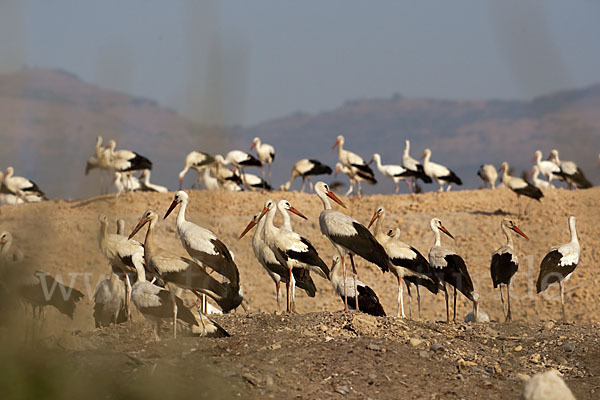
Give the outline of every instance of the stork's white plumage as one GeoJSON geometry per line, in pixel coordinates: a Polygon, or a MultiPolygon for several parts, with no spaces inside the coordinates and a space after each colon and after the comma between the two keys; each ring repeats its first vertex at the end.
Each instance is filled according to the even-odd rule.
{"type": "Polygon", "coordinates": [[[535,187],[524,180],[520,178],[509,175],[508,171],[509,167],[507,162],[503,162],[500,168],[500,171],[503,171],[502,180],[503,184],[508,188],[517,194],[518,198],[522,195],[532,198],[539,201],[544,196],[540,189],[535,187]]]}
{"type": "MultiPolygon", "coordinates": [[[[398,293],[397,316],[401,316],[405,318],[401,280],[403,279],[409,291],[409,295],[412,303],[412,296],[410,292],[410,283],[415,285],[417,292],[419,315],[420,317],[420,299],[419,286],[425,286],[432,294],[437,294],[440,288],[440,284],[439,280],[432,270],[428,262],[417,249],[400,240],[399,228],[386,234],[382,228],[386,213],[384,206],[379,206],[375,210],[368,227],[375,223],[374,236],[382,244],[390,259],[392,271],[397,278],[398,288],[398,293]]],[[[409,307],[410,314],[412,318],[412,307],[409,307]]]]}
{"type": "Polygon", "coordinates": [[[218,190],[221,188],[219,184],[218,179],[212,175],[212,168],[208,167],[205,167],[204,170],[202,177],[204,182],[205,188],[208,190],[218,190]]]}
{"type": "Polygon", "coordinates": [[[474,292],[473,297],[473,310],[466,315],[463,322],[482,323],[489,323],[490,321],[489,315],[483,311],[479,310],[479,294],[474,292]]]}
{"type": "Polygon", "coordinates": [[[19,176],[14,176],[14,167],[8,167],[5,172],[4,175],[3,185],[9,192],[25,202],[38,202],[46,199],[45,195],[39,188],[36,183],[26,178],[19,176]]]}
{"type": "Polygon", "coordinates": [[[562,178],[566,180],[570,187],[574,186],[582,189],[589,188],[593,186],[587,179],[583,173],[574,162],[570,161],[560,161],[558,150],[553,149],[548,159],[553,157],[552,162],[559,167],[561,171],[560,174],[562,178]]]}
{"type": "Polygon", "coordinates": [[[349,168],[356,169],[362,172],[366,179],[374,179],[374,174],[372,170],[365,161],[364,159],[357,154],[347,150],[343,149],[344,143],[344,137],[340,134],[333,146],[334,149],[338,145],[338,158],[341,163],[345,166],[349,168]]]}
{"type": "Polygon", "coordinates": [[[497,179],[498,175],[496,168],[490,164],[484,164],[480,166],[477,175],[481,178],[484,183],[484,187],[488,183],[492,189],[495,189],[495,183],[497,179]]]}
{"type": "Polygon", "coordinates": [[[240,176],[243,182],[245,182],[247,187],[251,190],[264,190],[271,191],[272,189],[271,185],[263,179],[257,175],[251,174],[244,172],[240,172],[240,176]]]}
{"type": "Polygon", "coordinates": [[[559,166],[550,161],[542,160],[542,152],[539,150],[537,150],[534,155],[532,162],[535,162],[538,167],[541,174],[546,177],[550,185],[553,179],[560,179],[561,170],[559,166]]]}
{"type": "Polygon", "coordinates": [[[16,195],[9,191],[4,184],[4,173],[0,170],[0,205],[12,205],[21,204],[25,202],[16,195]]]}
{"type": "Polygon", "coordinates": [[[275,158],[275,150],[272,145],[261,142],[260,138],[254,137],[250,150],[256,147],[257,154],[261,163],[262,177],[263,182],[265,180],[264,167],[265,162],[268,164],[268,168],[269,186],[271,183],[271,165],[275,158]]]}
{"type": "MultiPolygon", "coordinates": [[[[336,249],[341,259],[344,276],[342,281],[346,281],[345,263],[344,256],[349,254],[351,261],[354,275],[356,275],[356,270],[354,265],[353,256],[355,254],[375,264],[384,272],[388,271],[391,264],[388,256],[381,244],[375,238],[368,229],[356,220],[349,216],[343,213],[332,209],[330,199],[331,199],[343,207],[346,208],[342,201],[329,189],[328,185],[323,182],[318,182],[315,186],[314,191],[322,202],[324,208],[319,217],[320,228],[323,235],[325,235],[336,249]]],[[[345,310],[347,310],[347,299],[345,299],[345,310]]]]}
{"type": "Polygon", "coordinates": [[[554,185],[547,181],[542,179],[540,179],[539,175],[540,173],[538,165],[534,165],[530,173],[531,178],[534,186],[539,189],[543,189],[554,188],[554,185]]]}
{"type": "Polygon", "coordinates": [[[365,181],[371,184],[377,183],[377,181],[373,178],[359,169],[352,167],[348,167],[344,165],[340,162],[336,163],[335,177],[340,171],[349,177],[349,188],[345,195],[348,196],[352,193],[355,185],[358,187],[357,193],[360,198],[362,195],[362,191],[360,183],[365,181]]]}
{"type": "Polygon", "coordinates": [[[107,156],[110,161],[111,168],[116,171],[125,172],[141,171],[147,169],[152,169],[152,162],[147,158],[135,152],[128,150],[115,150],[116,146],[115,140],[110,139],[106,148],[107,154],[102,156],[105,157],[107,156]]]}
{"type": "Polygon", "coordinates": [[[178,174],[179,180],[179,189],[182,189],[183,183],[183,179],[188,170],[191,168],[195,169],[199,173],[203,169],[211,164],[213,164],[215,161],[214,157],[206,153],[193,151],[186,156],[185,161],[184,169],[178,174]]]}
{"type": "Polygon", "coordinates": [[[430,161],[431,153],[431,149],[425,149],[423,156],[422,155],[423,163],[424,173],[432,179],[436,181],[440,186],[439,190],[441,193],[444,189],[444,184],[448,184],[446,191],[449,191],[452,183],[456,183],[458,185],[462,185],[461,179],[452,171],[446,167],[440,164],[435,163],[430,161]]]}
{"type": "Polygon", "coordinates": [[[311,159],[301,159],[295,163],[292,169],[290,180],[281,186],[280,190],[288,191],[296,177],[302,177],[302,183],[301,192],[304,191],[306,179],[308,181],[311,192],[313,188],[310,180],[310,176],[314,176],[324,174],[330,175],[332,172],[331,168],[317,160],[311,159]]]}
{"type": "Polygon", "coordinates": [[[202,266],[210,268],[226,278],[234,291],[238,292],[240,287],[239,276],[239,272],[237,266],[233,260],[230,252],[224,243],[211,231],[186,220],[185,216],[189,200],[187,193],[183,191],[177,191],[172,202],[164,217],[166,219],[171,212],[179,205],[180,205],[176,221],[177,232],[184,248],[193,260],[202,266]]]}
{"type": "Polygon", "coordinates": [[[558,282],[560,288],[561,302],[563,318],[566,318],[564,303],[564,287],[579,263],[581,250],[576,231],[576,220],[574,216],[570,216],[568,220],[571,240],[568,243],[552,247],[550,252],[546,254],[540,265],[540,272],[537,279],[536,286],[537,293],[544,291],[551,283],[558,282]]]}
{"type": "MultiPolygon", "coordinates": [[[[218,153],[215,157],[217,168],[217,173],[219,170],[223,165],[232,165],[243,172],[245,167],[261,167],[262,165],[260,161],[250,154],[239,150],[232,150],[224,157],[218,153]]],[[[242,182],[246,187],[246,184],[242,178],[242,182]]]]}
{"type": "Polygon", "coordinates": [[[429,262],[439,280],[443,283],[445,295],[447,316],[447,322],[449,322],[449,315],[448,296],[446,284],[450,284],[454,289],[454,309],[453,320],[456,321],[456,290],[461,291],[469,300],[473,301],[472,292],[473,294],[473,284],[464,261],[460,256],[453,251],[441,246],[440,230],[453,239],[455,239],[444,226],[441,220],[437,218],[433,218],[430,222],[430,227],[434,234],[434,243],[429,252],[429,262]]]}
{"type": "Polygon", "coordinates": [[[24,259],[24,255],[23,251],[19,248],[13,245],[13,237],[11,233],[6,231],[0,233],[0,259],[7,261],[14,262],[22,262],[24,259]]]}
{"type": "MultiPolygon", "coordinates": [[[[399,193],[399,187],[398,183],[402,180],[406,180],[407,179],[415,176],[415,173],[399,165],[388,164],[384,165],[381,164],[381,158],[380,154],[376,153],[372,156],[371,162],[375,161],[378,169],[381,174],[393,180],[395,185],[395,193],[399,193]]],[[[410,190],[410,185],[409,181],[406,181],[410,190]]]]}
{"type": "Polygon", "coordinates": [[[126,322],[128,318],[126,305],[127,303],[126,284],[117,275],[111,272],[109,278],[101,281],[95,289],[93,294],[94,306],[94,310],[93,314],[95,322],[95,327],[98,328],[120,323],[126,322]]]}
{"type": "MultiPolygon", "coordinates": [[[[410,141],[405,139],[405,147],[403,151],[402,160],[402,166],[407,169],[411,171],[416,175],[413,181],[416,185],[416,178],[421,179],[425,183],[432,183],[432,179],[425,174],[423,165],[417,160],[410,156],[410,141]]],[[[411,192],[413,189],[411,185],[411,192]]]]}
{"type": "Polygon", "coordinates": [[[515,252],[512,237],[509,230],[512,230],[526,239],[529,239],[516,225],[510,218],[504,218],[501,222],[500,226],[506,238],[506,244],[502,246],[493,253],[490,267],[490,271],[494,288],[499,287],[503,311],[506,321],[512,320],[510,302],[510,285],[512,277],[518,270],[518,258],[515,252]],[[504,300],[502,290],[502,284],[506,285],[508,304],[508,312],[505,311],[504,300]]]}

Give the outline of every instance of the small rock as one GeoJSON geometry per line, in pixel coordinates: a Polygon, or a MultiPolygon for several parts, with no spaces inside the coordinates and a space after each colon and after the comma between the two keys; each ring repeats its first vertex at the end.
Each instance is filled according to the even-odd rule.
{"type": "Polygon", "coordinates": [[[328,329],[328,327],[326,325],[322,324],[320,325],[320,329],[322,332],[326,332],[328,329]]]}
{"type": "Polygon", "coordinates": [[[550,329],[554,328],[555,324],[553,321],[549,321],[545,323],[544,328],[544,329],[548,330],[552,330],[550,329]]]}
{"type": "Polygon", "coordinates": [[[428,351],[422,350],[419,352],[419,356],[422,358],[428,358],[430,357],[430,353],[428,351]]]}
{"type": "Polygon", "coordinates": [[[370,315],[364,314],[356,314],[352,319],[350,324],[350,328],[355,331],[358,335],[367,336],[375,336],[379,331],[379,327],[378,322],[376,317],[370,315]]]}
{"type": "Polygon", "coordinates": [[[575,343],[571,342],[567,342],[569,343],[565,343],[562,347],[566,352],[572,352],[574,351],[576,347],[575,343]]]}
{"type": "Polygon", "coordinates": [[[258,386],[259,382],[258,378],[249,373],[244,373],[242,376],[243,379],[247,382],[254,386],[258,386]]]}
{"type": "Polygon", "coordinates": [[[385,352],[385,349],[384,349],[380,346],[374,343],[371,343],[366,346],[366,347],[369,351],[370,350],[378,352],[385,352]]]}
{"type": "Polygon", "coordinates": [[[326,336],[325,338],[325,342],[329,342],[333,340],[334,340],[334,338],[330,336],[326,336]]]}
{"type": "Polygon", "coordinates": [[[423,343],[423,341],[419,339],[415,338],[411,338],[409,341],[410,345],[414,347],[418,347],[419,345],[423,343]]]}
{"type": "Polygon", "coordinates": [[[529,357],[529,361],[536,364],[540,362],[541,358],[541,355],[538,353],[534,353],[529,357]]]}
{"type": "Polygon", "coordinates": [[[272,350],[276,350],[281,349],[282,345],[280,343],[276,343],[270,346],[272,350]]]}
{"type": "Polygon", "coordinates": [[[342,386],[338,386],[335,388],[335,392],[339,394],[344,395],[348,394],[350,392],[350,388],[346,385],[340,385],[342,386]]]}
{"type": "Polygon", "coordinates": [[[271,375],[267,375],[265,381],[266,385],[269,386],[273,386],[274,384],[274,380],[272,376],[271,375]]]}
{"type": "Polygon", "coordinates": [[[516,352],[519,352],[523,350],[523,347],[520,345],[516,346],[513,350],[516,352]]]}
{"type": "Polygon", "coordinates": [[[483,387],[490,388],[492,388],[494,386],[492,382],[490,381],[484,381],[483,383],[483,387]]]}
{"type": "Polygon", "coordinates": [[[433,352],[438,352],[438,351],[442,352],[446,350],[445,349],[443,345],[439,343],[435,343],[430,346],[430,350],[433,352]]]}

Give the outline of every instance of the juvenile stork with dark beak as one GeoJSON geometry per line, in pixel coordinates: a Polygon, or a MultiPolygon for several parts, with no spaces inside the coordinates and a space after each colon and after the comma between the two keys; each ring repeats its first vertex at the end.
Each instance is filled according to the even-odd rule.
{"type": "MultiPolygon", "coordinates": [[[[346,278],[345,255],[349,255],[354,276],[356,283],[356,269],[354,263],[353,255],[356,254],[370,262],[375,264],[384,272],[388,271],[392,265],[388,256],[384,248],[375,238],[367,228],[356,220],[341,212],[333,210],[329,199],[333,200],[341,206],[346,208],[343,202],[330,190],[328,185],[323,182],[318,182],[314,188],[316,194],[322,202],[324,208],[319,217],[320,228],[323,235],[325,235],[336,249],[341,259],[343,275],[343,282],[346,283],[346,278]]],[[[344,299],[345,311],[349,310],[347,298],[345,294],[344,299]]],[[[355,306],[358,311],[359,309],[358,299],[355,306]]],[[[345,289],[344,294],[348,293],[345,289]]],[[[355,294],[357,289],[355,286],[355,294]]]]}
{"type": "MultiPolygon", "coordinates": [[[[274,225],[274,218],[277,211],[277,208],[273,200],[267,200],[261,213],[258,218],[260,221],[266,214],[265,235],[265,242],[273,252],[280,263],[286,266],[288,271],[287,288],[287,308],[288,312],[295,312],[294,297],[294,290],[295,284],[293,272],[293,268],[302,268],[312,271],[329,280],[330,276],[329,268],[319,256],[317,251],[307,238],[303,237],[297,233],[285,228],[279,228],[274,225]]],[[[287,210],[306,220],[305,216],[285,201],[287,210]]]]}
{"type": "Polygon", "coordinates": [[[536,285],[537,293],[544,291],[551,283],[558,282],[560,289],[561,302],[563,319],[566,319],[564,300],[564,291],[565,284],[570,278],[579,263],[581,251],[576,230],[576,220],[574,216],[570,216],[568,220],[571,239],[568,243],[552,247],[550,252],[546,254],[541,263],[540,270],[536,285]]]}
{"type": "Polygon", "coordinates": [[[493,253],[491,261],[490,270],[494,288],[499,287],[501,296],[502,307],[506,322],[511,321],[512,319],[510,303],[510,287],[511,279],[518,269],[518,258],[514,250],[514,246],[510,230],[515,232],[529,241],[528,236],[520,230],[514,222],[508,218],[503,218],[500,225],[503,232],[506,238],[506,244],[493,253]],[[502,284],[506,285],[508,308],[507,312],[505,309],[504,299],[502,291],[502,284]]]}
{"type": "Polygon", "coordinates": [[[449,313],[448,296],[446,284],[450,284],[454,289],[454,309],[453,320],[455,323],[456,317],[456,290],[461,291],[469,300],[474,301],[473,294],[474,287],[465,263],[463,259],[457,254],[451,250],[441,246],[440,230],[453,239],[454,239],[450,232],[444,227],[442,221],[437,218],[433,218],[430,222],[430,226],[434,234],[434,243],[429,252],[429,262],[434,271],[444,286],[447,316],[447,322],[449,322],[449,313]]]}
{"type": "Polygon", "coordinates": [[[236,290],[232,288],[230,283],[221,284],[209,275],[202,267],[192,260],[176,255],[157,246],[154,240],[154,232],[159,218],[157,212],[148,209],[143,215],[137,225],[129,236],[131,239],[144,225],[149,224],[144,244],[144,257],[146,264],[146,269],[153,273],[160,281],[164,281],[172,295],[174,334],[176,338],[177,306],[174,297],[175,295],[173,285],[190,290],[199,297],[203,292],[214,300],[225,313],[240,305],[243,299],[236,290]]]}
{"type": "MultiPolygon", "coordinates": [[[[403,295],[401,281],[403,279],[409,292],[409,298],[412,303],[412,297],[410,290],[410,283],[415,285],[417,292],[418,308],[420,317],[420,299],[419,286],[424,286],[434,294],[438,293],[440,286],[440,282],[428,262],[417,249],[400,240],[399,233],[392,231],[386,234],[382,228],[386,213],[384,206],[379,206],[375,210],[368,227],[375,223],[374,236],[383,246],[390,258],[392,266],[392,271],[397,278],[398,286],[398,293],[397,316],[405,317],[403,302],[403,295]]],[[[408,308],[412,318],[412,304],[408,308]]]]}

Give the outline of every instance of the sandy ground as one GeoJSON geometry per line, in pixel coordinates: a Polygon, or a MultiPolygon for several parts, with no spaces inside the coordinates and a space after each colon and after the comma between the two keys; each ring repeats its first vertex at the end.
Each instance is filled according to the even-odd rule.
{"type": "MultiPolygon", "coordinates": [[[[328,264],[334,249],[319,231],[318,216],[323,207],[315,195],[294,193],[236,193],[191,191],[187,219],[213,230],[234,253],[249,311],[217,318],[232,335],[229,339],[187,338],[169,340],[167,331],[161,344],[153,344],[149,326],[137,312],[132,323],[100,330],[94,329],[90,296],[99,279],[109,273],[108,265],[98,248],[98,213],[106,213],[111,221],[124,217],[129,231],[146,209],[152,208],[164,214],[174,194],[137,194],[115,200],[113,196],[102,196],[75,202],[57,201],[0,208],[0,229],[13,232],[15,244],[25,251],[26,260],[55,275],[87,294],[79,305],[73,321],[49,309],[43,333],[50,344],[69,349],[69,359],[80,365],[99,363],[107,357],[134,377],[167,368],[207,368],[228,383],[217,391],[226,398],[238,394],[243,397],[324,398],[393,398],[472,398],[479,394],[491,398],[514,398],[521,389],[519,374],[529,374],[549,368],[559,369],[578,398],[595,398],[600,385],[597,331],[600,311],[596,265],[600,257],[598,239],[600,232],[599,189],[574,191],[558,190],[547,191],[541,204],[523,199],[520,205],[527,211],[517,220],[517,197],[506,189],[392,196],[382,195],[345,199],[348,214],[367,224],[376,206],[385,205],[387,212],[386,227],[401,227],[403,239],[426,255],[434,239],[428,224],[432,217],[440,217],[456,239],[443,238],[443,243],[463,255],[481,299],[481,307],[495,321],[503,321],[498,291],[494,292],[489,273],[490,254],[505,241],[499,225],[504,214],[514,219],[531,240],[515,238],[515,247],[522,264],[513,281],[513,324],[493,322],[489,325],[441,324],[445,316],[443,296],[422,292],[422,316],[417,320],[415,300],[413,307],[414,322],[391,317],[378,319],[336,312],[343,306],[326,281],[314,276],[319,291],[314,299],[297,291],[297,315],[274,315],[275,304],[274,286],[253,256],[250,238],[236,239],[255,212],[259,211],[267,198],[285,198],[308,217],[307,221],[293,217],[294,229],[311,240],[328,264]],[[582,251],[580,264],[567,285],[567,323],[558,322],[561,316],[557,285],[551,287],[546,295],[535,295],[535,283],[541,260],[551,246],[569,241],[567,217],[575,214],[582,251]]],[[[359,277],[376,291],[388,315],[395,316],[397,289],[392,274],[382,274],[377,267],[358,261],[359,277]]],[[[160,223],[156,237],[163,247],[185,256],[175,230],[175,216],[160,223]]],[[[458,313],[461,320],[472,307],[461,296],[458,313]]],[[[177,377],[191,391],[198,374],[177,377]]]]}

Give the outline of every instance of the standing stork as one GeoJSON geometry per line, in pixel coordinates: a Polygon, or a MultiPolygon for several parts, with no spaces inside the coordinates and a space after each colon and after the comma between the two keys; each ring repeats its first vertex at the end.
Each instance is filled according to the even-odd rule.
{"type": "MultiPolygon", "coordinates": [[[[233,150],[228,152],[225,158],[222,155],[218,154],[215,157],[217,168],[217,173],[219,170],[223,165],[232,165],[238,169],[243,173],[245,167],[261,167],[262,165],[260,161],[250,154],[239,150],[233,150]]],[[[242,178],[242,182],[246,187],[246,184],[242,178]]]]}
{"type": "Polygon", "coordinates": [[[464,261],[460,256],[451,250],[441,246],[440,230],[452,239],[455,239],[444,226],[441,220],[437,218],[433,218],[430,222],[430,226],[434,234],[434,243],[429,252],[429,262],[444,287],[447,316],[447,322],[449,322],[449,315],[448,294],[446,284],[450,284],[454,289],[454,308],[453,321],[456,322],[456,290],[461,291],[469,300],[474,301],[473,295],[473,284],[464,261]]]}
{"type": "Polygon", "coordinates": [[[540,174],[539,167],[535,164],[529,174],[532,178],[533,184],[536,188],[541,189],[554,188],[554,185],[553,185],[547,181],[539,178],[539,172],[540,174]]]}
{"type": "Polygon", "coordinates": [[[364,176],[368,177],[376,182],[374,177],[374,173],[367,163],[365,162],[363,158],[356,154],[343,148],[344,142],[344,137],[341,135],[339,135],[336,140],[332,148],[338,147],[338,157],[340,162],[346,167],[356,169],[362,172],[364,176]]]}
{"type": "Polygon", "coordinates": [[[423,165],[417,160],[410,156],[410,141],[405,139],[405,147],[403,151],[402,162],[402,166],[407,169],[414,172],[415,176],[413,180],[416,186],[416,178],[421,179],[425,183],[432,183],[432,179],[425,174],[423,165]]]}
{"type": "Polygon", "coordinates": [[[402,180],[406,181],[410,189],[411,188],[410,183],[405,179],[415,176],[415,172],[409,170],[399,165],[391,165],[393,164],[383,165],[381,163],[381,157],[379,153],[374,153],[369,164],[375,161],[378,169],[381,174],[393,180],[395,187],[395,193],[399,193],[399,187],[398,183],[402,180]]]}
{"type": "Polygon", "coordinates": [[[423,166],[425,174],[437,182],[440,186],[439,192],[444,192],[444,184],[448,184],[446,191],[449,191],[452,183],[456,183],[458,185],[462,185],[461,179],[452,171],[446,167],[440,164],[435,163],[430,161],[431,154],[431,150],[427,148],[424,152],[422,157],[423,161],[423,166]]]}
{"type": "Polygon", "coordinates": [[[25,202],[16,195],[11,192],[7,188],[4,184],[4,173],[0,170],[0,205],[12,205],[21,204],[25,202]]]}
{"type": "Polygon", "coordinates": [[[540,272],[536,284],[537,293],[544,291],[551,283],[558,282],[560,289],[561,302],[563,319],[566,319],[564,300],[564,289],[565,285],[578,265],[580,258],[580,246],[578,240],[576,229],[576,220],[574,216],[570,216],[568,220],[570,235],[571,239],[568,243],[552,247],[550,252],[546,254],[541,263],[540,268],[540,272]]]}
{"type": "Polygon", "coordinates": [[[280,190],[286,191],[289,190],[293,182],[298,176],[302,177],[302,183],[301,192],[304,192],[305,184],[308,179],[311,192],[313,190],[313,186],[310,180],[310,176],[313,176],[325,174],[329,175],[332,173],[332,169],[328,166],[315,159],[301,159],[294,164],[291,173],[291,177],[289,181],[280,186],[280,190]]]}
{"type": "Polygon", "coordinates": [[[226,245],[211,231],[186,220],[185,215],[189,201],[189,197],[185,191],[177,191],[171,204],[164,216],[164,220],[180,204],[176,222],[177,232],[184,248],[193,260],[201,266],[208,267],[226,278],[229,282],[233,291],[238,292],[240,288],[239,271],[226,245]]]}
{"type": "Polygon", "coordinates": [[[335,164],[336,166],[334,177],[337,177],[338,172],[342,171],[341,172],[345,174],[349,177],[349,188],[345,195],[348,196],[352,193],[355,185],[358,187],[358,197],[362,197],[362,191],[360,183],[363,181],[366,181],[371,184],[375,184],[377,183],[376,179],[365,173],[359,169],[352,167],[348,167],[339,162],[335,164]]]}
{"type": "Polygon", "coordinates": [[[241,172],[240,174],[242,181],[246,183],[248,189],[252,190],[256,190],[261,189],[267,191],[271,191],[272,189],[271,185],[262,178],[256,175],[244,172],[241,172]]]}
{"type": "MultiPolygon", "coordinates": [[[[287,308],[288,312],[293,312],[295,307],[294,302],[294,289],[295,285],[293,272],[293,268],[302,268],[316,273],[326,279],[330,279],[330,272],[328,267],[319,256],[317,251],[308,239],[291,230],[283,228],[279,228],[274,225],[274,218],[277,211],[277,208],[273,200],[267,200],[261,213],[258,218],[261,219],[266,215],[265,231],[265,242],[273,252],[280,263],[286,267],[288,271],[287,288],[287,308]]],[[[302,218],[307,219],[304,215],[290,205],[288,210],[302,218]]]]}
{"type": "Polygon", "coordinates": [[[3,184],[8,191],[25,202],[38,202],[43,200],[47,200],[43,191],[41,191],[36,183],[26,178],[18,176],[14,176],[14,169],[11,165],[5,171],[3,184]]]}
{"type": "Polygon", "coordinates": [[[515,193],[517,194],[517,204],[519,211],[519,216],[521,212],[519,204],[520,196],[525,196],[534,199],[538,201],[544,196],[541,190],[523,179],[509,175],[508,172],[509,167],[507,162],[503,162],[499,170],[499,171],[503,171],[502,180],[503,184],[515,193]]]}
{"type": "Polygon", "coordinates": [[[185,161],[184,169],[180,172],[178,176],[179,180],[179,188],[181,191],[183,184],[183,179],[188,170],[191,168],[195,169],[199,173],[204,169],[215,162],[215,158],[209,154],[202,152],[192,151],[186,156],[185,161]]]}
{"type": "Polygon", "coordinates": [[[553,156],[552,162],[560,168],[560,176],[566,180],[570,187],[574,186],[577,188],[585,189],[593,186],[590,182],[585,176],[581,170],[574,162],[570,161],[560,161],[559,156],[558,150],[553,149],[548,158],[549,161],[553,156]]]}
{"type": "Polygon", "coordinates": [[[128,318],[126,306],[127,301],[126,288],[124,283],[117,274],[111,272],[109,278],[100,282],[94,291],[93,298],[94,302],[93,313],[96,328],[108,326],[112,323],[116,325],[122,323],[126,322],[128,318]]]}
{"type": "Polygon", "coordinates": [[[409,298],[410,300],[409,311],[412,318],[412,296],[410,292],[410,283],[414,284],[417,291],[418,309],[420,318],[420,299],[419,286],[425,286],[432,294],[437,294],[440,287],[440,282],[428,262],[417,249],[400,240],[399,229],[389,232],[385,234],[382,228],[386,213],[384,206],[379,206],[375,210],[368,227],[375,223],[374,236],[383,246],[389,256],[392,266],[392,271],[397,278],[398,286],[398,293],[397,316],[401,316],[405,318],[401,280],[403,279],[409,291],[409,298]]]}
{"type": "Polygon", "coordinates": [[[498,175],[496,169],[493,165],[489,164],[484,164],[480,166],[477,175],[481,178],[484,183],[484,188],[488,183],[491,189],[495,189],[495,183],[497,179],[498,175]]]}
{"type": "Polygon", "coordinates": [[[512,321],[512,317],[510,303],[510,287],[511,279],[518,269],[518,258],[514,250],[513,240],[509,230],[511,230],[528,240],[528,236],[520,230],[514,222],[508,218],[503,218],[500,224],[502,230],[506,238],[506,244],[495,251],[492,256],[491,260],[490,271],[494,289],[499,287],[501,298],[503,314],[505,315],[505,322],[512,321]],[[502,284],[506,285],[508,311],[505,310],[504,299],[502,291],[502,284]]]}
{"type": "Polygon", "coordinates": [[[275,158],[275,150],[272,145],[261,142],[260,138],[255,137],[250,148],[251,152],[256,146],[256,151],[259,159],[261,163],[262,176],[262,180],[265,181],[264,164],[267,163],[268,165],[268,182],[271,187],[271,165],[275,158]]]}
{"type": "Polygon", "coordinates": [[[341,261],[341,257],[336,253],[333,257],[333,264],[331,270],[331,284],[335,292],[340,296],[343,301],[350,300],[348,306],[352,310],[360,311],[375,316],[387,316],[375,292],[368,286],[354,277],[353,278],[347,277],[345,283],[340,275],[341,261]],[[359,308],[355,308],[355,304],[359,304],[359,308]]]}
{"type": "Polygon", "coordinates": [[[547,178],[549,184],[551,185],[552,179],[561,179],[561,170],[559,166],[552,162],[546,160],[542,160],[542,152],[537,149],[532,160],[538,167],[540,172],[543,176],[547,178]]]}
{"type": "MultiPolygon", "coordinates": [[[[387,253],[383,247],[375,238],[367,228],[351,217],[341,212],[332,209],[330,199],[334,201],[346,209],[346,205],[329,189],[328,185],[323,182],[318,182],[314,188],[316,194],[322,202],[324,208],[319,217],[320,228],[323,235],[327,237],[338,252],[341,259],[343,274],[343,282],[346,283],[346,278],[345,255],[349,255],[351,262],[353,274],[356,282],[356,269],[354,264],[353,255],[356,254],[370,262],[375,264],[384,272],[388,271],[391,267],[391,263],[387,253]]],[[[346,294],[344,299],[345,311],[349,310],[346,294]]],[[[357,301],[355,309],[359,310],[359,305],[357,301]]],[[[355,293],[358,291],[355,286],[355,293]]],[[[345,289],[344,294],[348,293],[345,289]]]]}
{"type": "Polygon", "coordinates": [[[126,172],[141,171],[147,169],[152,169],[152,162],[147,158],[133,151],[127,150],[115,150],[116,146],[115,140],[110,139],[106,148],[112,164],[112,169],[122,172],[126,172]]]}
{"type": "MultiPolygon", "coordinates": [[[[282,279],[287,282],[288,278],[288,271],[285,265],[281,264],[273,252],[265,241],[265,231],[266,217],[259,220],[260,212],[255,214],[250,222],[239,237],[240,239],[255,226],[257,226],[252,239],[252,246],[256,258],[266,271],[275,284],[277,305],[277,312],[280,312],[280,284],[282,279]]],[[[308,270],[295,267],[292,271],[294,277],[295,285],[300,288],[305,290],[309,297],[315,297],[317,290],[308,270]]],[[[285,215],[284,217],[284,226],[285,224],[285,215]]]]}

